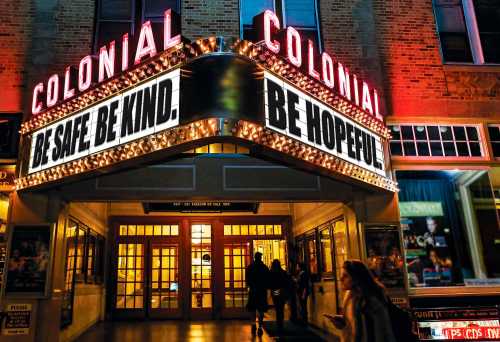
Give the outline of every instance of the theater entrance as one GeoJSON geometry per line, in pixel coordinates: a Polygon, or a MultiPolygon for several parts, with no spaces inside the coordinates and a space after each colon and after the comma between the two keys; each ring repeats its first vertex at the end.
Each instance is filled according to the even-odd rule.
{"type": "Polygon", "coordinates": [[[245,309],[247,294],[245,279],[245,269],[252,260],[252,255],[258,251],[263,253],[264,262],[269,265],[276,258],[287,268],[287,253],[286,234],[288,217],[214,217],[208,217],[115,217],[111,218],[113,228],[116,235],[112,255],[113,279],[108,285],[108,292],[111,298],[108,302],[114,319],[182,319],[244,318],[248,315],[245,309]]]}

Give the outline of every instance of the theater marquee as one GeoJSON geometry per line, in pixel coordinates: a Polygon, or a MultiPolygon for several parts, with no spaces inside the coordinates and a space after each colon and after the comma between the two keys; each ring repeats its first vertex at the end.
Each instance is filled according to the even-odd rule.
{"type": "Polygon", "coordinates": [[[77,69],[67,67],[63,78],[56,75],[36,85],[33,91],[33,117],[22,125],[23,151],[19,177],[16,182],[17,190],[44,186],[62,181],[67,177],[106,171],[124,164],[160,161],[169,156],[214,140],[259,145],[283,157],[337,178],[359,182],[391,191],[398,189],[387,169],[385,143],[389,133],[382,120],[377,91],[327,54],[317,55],[310,41],[303,42],[293,26],[280,31],[279,20],[271,11],[266,11],[254,19],[260,42],[236,41],[231,44],[219,38],[211,38],[188,42],[181,39],[172,23],[176,15],[169,10],[165,14],[163,32],[155,32],[149,22],[143,24],[135,46],[130,45],[128,34],[124,34],[121,43],[121,57],[115,54],[115,41],[101,48],[98,57],[83,57],[77,69]]]}

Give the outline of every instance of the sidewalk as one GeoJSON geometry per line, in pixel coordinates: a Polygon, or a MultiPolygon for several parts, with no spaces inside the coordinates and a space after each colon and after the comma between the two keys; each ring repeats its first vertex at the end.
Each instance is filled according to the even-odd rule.
{"type": "Polygon", "coordinates": [[[207,321],[177,321],[152,321],[102,322],[97,324],[75,341],[80,342],[154,342],[162,341],[173,342],[179,341],[200,342],[238,342],[255,341],[259,342],[278,341],[291,341],[296,342],[301,341],[314,342],[327,341],[306,328],[287,323],[282,334],[278,335],[275,328],[274,322],[266,322],[265,331],[261,337],[251,335],[250,324],[246,321],[235,320],[207,321]]]}

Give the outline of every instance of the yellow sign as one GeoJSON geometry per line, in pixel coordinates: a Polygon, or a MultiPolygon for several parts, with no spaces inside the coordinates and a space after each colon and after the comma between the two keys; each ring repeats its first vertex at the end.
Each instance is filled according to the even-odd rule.
{"type": "Polygon", "coordinates": [[[0,166],[0,192],[10,192],[15,190],[15,166],[13,165],[9,165],[7,166],[0,166]]]}

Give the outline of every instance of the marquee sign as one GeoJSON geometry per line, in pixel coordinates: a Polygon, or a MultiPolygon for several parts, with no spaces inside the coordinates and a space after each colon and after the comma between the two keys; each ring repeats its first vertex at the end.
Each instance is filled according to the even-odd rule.
{"type": "Polygon", "coordinates": [[[120,94],[111,97],[105,101],[80,111],[69,117],[48,126],[34,133],[32,140],[28,174],[56,166],[98,152],[111,148],[178,125],[180,70],[176,69],[156,78],[151,79],[137,87],[120,94]]]}
{"type": "Polygon", "coordinates": [[[77,80],[67,68],[64,79],[52,75],[46,83],[36,84],[33,94],[33,118],[22,125],[21,132],[25,141],[24,158],[16,185],[19,190],[57,181],[66,177],[104,168],[131,159],[160,152],[164,158],[172,148],[208,138],[226,136],[258,144],[342,177],[347,177],[378,187],[393,191],[397,189],[386,170],[384,142],[390,135],[381,119],[377,92],[326,53],[316,55],[310,41],[303,43],[292,27],[278,32],[279,22],[272,12],[266,11],[253,20],[262,39],[257,45],[247,41],[237,41],[230,45],[217,38],[211,38],[190,42],[182,41],[179,35],[172,37],[179,30],[172,25],[173,12],[167,10],[162,32],[155,32],[149,22],[144,23],[137,37],[137,45],[133,47],[127,34],[123,35],[121,57],[115,54],[115,41],[101,48],[98,57],[85,57],[80,61],[77,80]],[[229,64],[235,77],[233,85],[223,78],[229,64]],[[224,122],[214,121],[210,118],[225,118],[224,122]],[[222,51],[226,54],[211,54],[222,51]]]}
{"type": "Polygon", "coordinates": [[[270,128],[302,142],[307,145],[315,147],[324,152],[337,156],[354,164],[376,173],[382,176],[386,176],[385,171],[383,150],[381,138],[365,129],[351,120],[301,91],[297,88],[290,85],[266,71],[264,75],[265,83],[265,107],[266,127],[270,128]]]}

